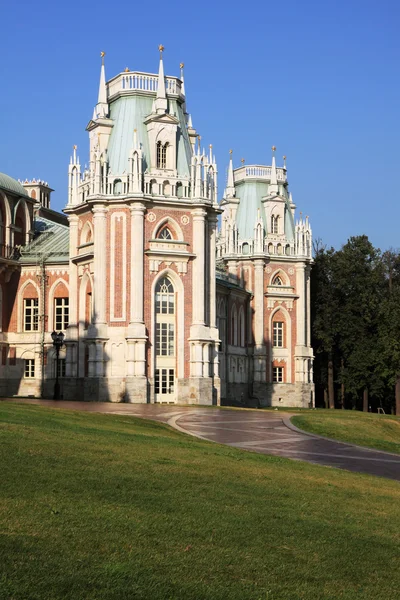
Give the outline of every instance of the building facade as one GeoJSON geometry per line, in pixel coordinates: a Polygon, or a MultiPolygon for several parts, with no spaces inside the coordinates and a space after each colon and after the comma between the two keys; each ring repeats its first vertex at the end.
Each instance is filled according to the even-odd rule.
{"type": "Polygon", "coordinates": [[[183,68],[179,77],[165,77],[161,46],[158,75],[126,70],[106,82],[103,54],[98,99],[87,129],[89,140],[88,166],[82,170],[75,147],[68,171],[68,200],[62,216],[50,209],[50,188],[43,181],[18,182],[0,174],[1,232],[3,245],[1,282],[2,311],[0,394],[52,397],[56,368],[61,379],[63,398],[144,403],[231,404],[308,406],[313,403],[312,362],[313,356],[310,344],[309,279],[311,259],[311,229],[307,218],[294,221],[295,207],[288,189],[286,166],[277,167],[274,148],[271,166],[247,165],[234,169],[231,154],[226,187],[222,201],[218,203],[217,166],[211,144],[205,152],[187,110],[183,68]],[[52,330],[66,332],[65,344],[57,367],[51,339],[52,330]]]}

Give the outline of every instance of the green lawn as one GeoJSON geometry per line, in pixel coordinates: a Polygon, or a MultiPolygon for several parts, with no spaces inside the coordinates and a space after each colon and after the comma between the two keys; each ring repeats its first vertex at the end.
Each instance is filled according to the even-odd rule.
{"type": "Polygon", "coordinates": [[[1,479],[0,598],[6,600],[296,600],[344,599],[397,600],[400,587],[399,554],[400,509],[400,485],[396,482],[232,449],[180,434],[164,425],[122,416],[98,415],[1,402],[0,407],[0,441],[1,479]]]}
{"type": "Polygon", "coordinates": [[[343,410],[316,410],[294,416],[291,420],[293,424],[302,429],[309,432],[335,439],[368,447],[400,454],[400,418],[388,415],[383,415],[343,410]]]}

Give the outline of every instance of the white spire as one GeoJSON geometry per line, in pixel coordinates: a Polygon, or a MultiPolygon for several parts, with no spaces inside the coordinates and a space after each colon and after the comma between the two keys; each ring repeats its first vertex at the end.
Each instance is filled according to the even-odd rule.
{"type": "Polygon", "coordinates": [[[230,158],[228,170],[227,184],[225,197],[227,198],[231,198],[235,197],[235,189],[234,184],[233,167],[232,154],[232,150],[230,150],[230,158]]]}
{"type": "Polygon", "coordinates": [[[181,79],[182,83],[181,88],[181,93],[184,97],[185,96],[185,92],[184,77],[184,63],[180,63],[181,79]]]}
{"type": "Polygon", "coordinates": [[[272,194],[277,194],[279,190],[277,182],[277,175],[276,166],[275,155],[276,147],[272,145],[272,153],[273,151],[272,157],[271,178],[269,189],[269,193],[272,194]]]}
{"type": "Polygon", "coordinates": [[[159,44],[160,58],[157,94],[155,104],[156,112],[160,114],[167,112],[167,101],[165,85],[165,80],[163,62],[162,54],[164,50],[164,46],[159,44]]]}
{"type": "Polygon", "coordinates": [[[97,117],[103,118],[107,117],[108,113],[107,93],[105,75],[105,69],[104,60],[105,52],[101,52],[101,57],[102,61],[101,68],[99,88],[98,98],[98,102],[94,111],[97,117]]]}

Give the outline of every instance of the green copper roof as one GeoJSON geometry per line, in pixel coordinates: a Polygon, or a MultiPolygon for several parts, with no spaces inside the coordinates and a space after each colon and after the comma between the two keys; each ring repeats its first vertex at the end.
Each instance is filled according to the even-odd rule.
{"type": "Polygon", "coordinates": [[[241,240],[254,239],[254,230],[258,214],[258,209],[264,226],[264,233],[266,230],[264,216],[264,210],[262,204],[262,198],[268,195],[268,183],[260,181],[244,181],[235,185],[236,192],[236,196],[240,201],[237,212],[236,218],[236,222],[238,229],[239,236],[241,240]]]}
{"type": "Polygon", "coordinates": [[[7,175],[3,173],[0,173],[0,189],[11,192],[19,196],[29,197],[26,191],[22,185],[18,181],[7,175]]]}
{"type": "MultiPolygon", "coordinates": [[[[144,156],[144,171],[149,167],[150,157],[147,128],[143,121],[152,111],[154,97],[135,95],[120,98],[110,104],[110,117],[114,123],[111,133],[108,148],[108,157],[111,173],[115,175],[128,172],[129,164],[129,154],[133,144],[133,131],[137,129],[137,140],[141,143],[144,156]]],[[[169,99],[169,113],[176,116],[180,123],[178,130],[178,144],[177,169],[180,176],[190,175],[190,144],[182,108],[176,100],[169,99]]]]}
{"type": "Polygon", "coordinates": [[[34,227],[35,231],[35,236],[32,242],[21,249],[21,256],[19,260],[22,263],[29,263],[36,262],[43,257],[46,262],[69,262],[69,227],[49,220],[43,217],[39,217],[35,221],[34,227]]]}

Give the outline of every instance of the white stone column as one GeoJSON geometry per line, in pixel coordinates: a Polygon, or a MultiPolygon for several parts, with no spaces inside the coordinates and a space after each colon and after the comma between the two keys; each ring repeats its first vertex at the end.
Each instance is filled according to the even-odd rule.
{"type": "Polygon", "coordinates": [[[254,261],[254,341],[255,345],[254,352],[254,382],[264,382],[266,379],[266,357],[265,342],[264,319],[264,262],[261,258],[254,261]]]}
{"type": "Polygon", "coordinates": [[[140,203],[135,203],[131,205],[131,284],[130,295],[130,324],[143,324],[144,320],[144,220],[145,206],[140,203]]]}
{"type": "Polygon", "coordinates": [[[93,211],[94,237],[94,300],[93,323],[91,331],[93,337],[104,337],[106,325],[106,265],[107,237],[107,209],[103,206],[94,206],[93,211]]]}
{"type": "Polygon", "coordinates": [[[205,325],[205,221],[206,211],[200,208],[193,211],[193,250],[196,256],[193,262],[192,297],[193,325],[205,325]]]}
{"type": "Polygon", "coordinates": [[[254,289],[254,299],[255,311],[254,320],[255,324],[254,331],[254,341],[256,346],[263,346],[265,337],[264,334],[264,260],[255,260],[254,263],[255,276],[254,289]]]}
{"type": "Polygon", "coordinates": [[[77,215],[69,215],[68,219],[69,221],[69,257],[70,255],[69,267],[69,326],[67,330],[67,340],[72,332],[76,338],[76,331],[78,320],[78,292],[77,294],[78,286],[78,272],[77,265],[70,259],[78,255],[78,231],[79,219],[77,215]]]}
{"type": "Polygon", "coordinates": [[[142,383],[128,384],[127,391],[131,397],[129,401],[134,401],[133,398],[145,400],[146,396],[145,382],[146,368],[146,342],[147,338],[144,321],[144,216],[146,208],[142,203],[138,202],[131,205],[130,209],[131,215],[131,252],[130,261],[131,265],[130,278],[130,320],[126,338],[127,342],[127,377],[142,378],[142,383]]]}
{"type": "Polygon", "coordinates": [[[209,218],[209,239],[210,237],[209,246],[209,284],[210,320],[209,324],[211,328],[216,328],[216,237],[217,217],[214,215],[209,218]]]}
{"type": "Polygon", "coordinates": [[[76,377],[77,373],[76,355],[73,351],[73,345],[71,342],[78,339],[78,305],[79,307],[77,288],[78,290],[78,272],[77,265],[70,259],[78,254],[79,233],[78,229],[79,223],[79,219],[77,215],[73,214],[68,216],[69,224],[69,254],[70,258],[69,263],[69,325],[66,331],[66,377],[76,377]]]}

